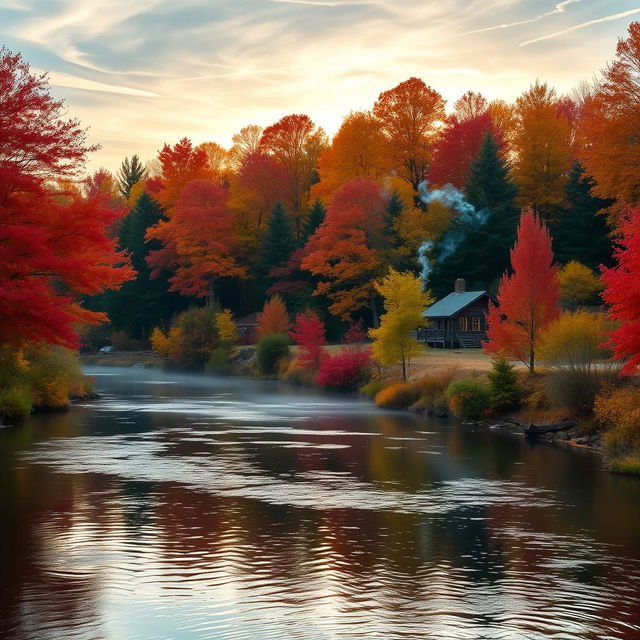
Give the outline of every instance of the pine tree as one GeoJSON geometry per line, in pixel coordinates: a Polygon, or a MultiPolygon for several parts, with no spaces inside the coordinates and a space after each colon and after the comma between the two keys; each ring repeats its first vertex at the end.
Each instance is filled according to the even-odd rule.
{"type": "Polygon", "coordinates": [[[146,171],[144,167],[140,162],[138,156],[134,153],[130,162],[128,157],[123,161],[117,175],[118,185],[123,198],[128,199],[130,195],[131,189],[134,185],[145,177],[146,171]]]}
{"type": "Polygon", "coordinates": [[[264,290],[273,280],[270,273],[273,268],[285,266],[289,258],[295,249],[297,243],[293,233],[292,227],[282,204],[278,202],[274,207],[268,222],[266,233],[262,245],[262,254],[259,269],[259,277],[264,290]]]}
{"type": "Polygon", "coordinates": [[[492,360],[492,369],[487,374],[489,379],[490,405],[491,409],[496,412],[503,412],[512,410],[518,407],[522,399],[523,392],[518,380],[518,376],[514,366],[508,361],[504,355],[500,355],[492,360]]]}
{"type": "Polygon", "coordinates": [[[304,226],[301,245],[304,245],[308,239],[317,229],[324,220],[326,213],[326,209],[320,199],[316,198],[309,212],[308,217],[304,226]]]}
{"type": "Polygon", "coordinates": [[[189,299],[169,291],[168,275],[164,275],[151,279],[151,270],[146,259],[149,253],[160,248],[160,242],[156,240],[146,240],[147,230],[164,218],[161,206],[144,190],[133,208],[124,219],[119,230],[119,248],[127,251],[136,273],[135,279],[126,283],[120,290],[108,292],[101,296],[102,300],[93,300],[91,305],[97,305],[107,311],[114,329],[126,331],[136,338],[147,338],[153,327],[166,324],[175,312],[184,310],[189,303],[189,299]]]}
{"type": "Polygon", "coordinates": [[[610,234],[611,230],[602,211],[613,204],[613,200],[605,200],[591,195],[595,182],[586,172],[580,163],[574,163],[565,190],[565,202],[550,226],[554,241],[553,242],[554,253],[557,261],[562,265],[574,260],[596,270],[602,263],[611,267],[613,250],[610,234]]]}
{"type": "MultiPolygon", "coordinates": [[[[479,211],[485,210],[487,214],[486,223],[477,228],[454,219],[452,232],[462,238],[457,248],[451,255],[437,260],[430,279],[431,288],[436,297],[442,297],[451,292],[453,283],[458,276],[465,278],[471,290],[494,290],[501,275],[509,266],[509,251],[515,239],[519,215],[515,200],[517,190],[509,177],[509,168],[493,135],[489,132],[485,137],[479,154],[471,166],[466,188],[466,200],[479,211]]],[[[436,254],[443,255],[443,247],[436,248],[436,254]]]]}

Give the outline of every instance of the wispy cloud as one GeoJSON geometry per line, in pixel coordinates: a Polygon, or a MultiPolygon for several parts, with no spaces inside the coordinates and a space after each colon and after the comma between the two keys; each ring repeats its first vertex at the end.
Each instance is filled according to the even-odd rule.
{"type": "Polygon", "coordinates": [[[131,87],[115,85],[94,81],[60,72],[49,72],[48,77],[51,84],[55,86],[66,87],[91,91],[96,91],[140,97],[158,97],[159,94],[153,92],[131,87]]]}
{"type": "Polygon", "coordinates": [[[588,21],[542,36],[520,43],[519,46],[522,47],[539,42],[555,38],[571,32],[597,24],[621,19],[635,14],[640,13],[640,8],[630,10],[610,15],[604,17],[588,21]]]}
{"type": "Polygon", "coordinates": [[[582,0],[565,0],[555,5],[553,10],[540,14],[532,18],[513,22],[490,26],[484,28],[467,31],[458,35],[466,35],[477,34],[497,30],[511,28],[537,22],[545,18],[555,15],[561,14],[565,12],[565,7],[568,5],[580,2],[582,0]]]}

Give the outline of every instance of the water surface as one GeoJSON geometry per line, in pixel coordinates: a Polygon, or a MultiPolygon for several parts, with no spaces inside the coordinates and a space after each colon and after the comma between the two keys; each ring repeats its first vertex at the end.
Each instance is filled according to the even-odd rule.
{"type": "Polygon", "coordinates": [[[292,389],[277,383],[189,376],[140,369],[92,369],[102,399],[74,406],[69,413],[36,416],[19,427],[0,430],[0,636],[17,640],[90,639],[122,640],[261,639],[353,640],[362,638],[495,639],[640,639],[640,481],[605,473],[596,454],[575,448],[529,444],[519,436],[379,410],[357,399],[292,389]]]}

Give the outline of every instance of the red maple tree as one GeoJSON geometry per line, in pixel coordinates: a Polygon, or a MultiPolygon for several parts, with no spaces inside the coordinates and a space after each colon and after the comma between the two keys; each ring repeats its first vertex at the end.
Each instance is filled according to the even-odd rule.
{"type": "Polygon", "coordinates": [[[232,252],[234,242],[233,217],[226,204],[226,191],[218,185],[205,180],[195,180],[188,183],[180,193],[174,205],[168,213],[168,218],[149,230],[148,237],[160,240],[164,245],[162,249],[149,253],[148,262],[154,269],[151,276],[156,277],[162,270],[175,268],[175,273],[170,279],[173,290],[185,295],[215,298],[214,284],[217,278],[228,276],[242,276],[246,272],[237,263],[232,252]]]}
{"type": "Polygon", "coordinates": [[[300,354],[297,359],[302,368],[317,369],[320,365],[324,352],[323,348],[326,343],[324,323],[320,319],[314,311],[309,310],[296,316],[296,322],[293,330],[289,332],[289,336],[300,346],[300,354]]]}
{"type": "Polygon", "coordinates": [[[28,64],[3,48],[0,52],[0,342],[17,346],[27,341],[40,341],[74,347],[78,344],[74,324],[81,321],[97,323],[106,319],[105,315],[82,309],[79,296],[99,293],[106,288],[115,288],[133,275],[125,256],[116,252],[115,241],[108,237],[105,230],[122,213],[113,210],[99,193],[83,196],[75,189],[60,190],[58,184],[76,176],[84,165],[87,153],[96,149],[86,143],[86,134],[76,120],[64,120],[65,106],[50,95],[46,77],[31,75],[28,64]]]}
{"type": "Polygon", "coordinates": [[[626,376],[635,373],[640,365],[640,208],[628,209],[622,216],[619,225],[620,237],[615,255],[618,264],[614,268],[602,268],[602,278],[606,287],[601,297],[610,305],[609,315],[619,326],[610,333],[609,345],[613,347],[615,359],[624,361],[621,373],[626,376]]]}
{"type": "Polygon", "coordinates": [[[521,216],[516,243],[511,251],[512,275],[504,274],[500,282],[497,297],[500,306],[490,305],[488,317],[488,342],[484,343],[485,350],[491,353],[499,353],[519,359],[533,372],[535,364],[535,353],[543,330],[560,315],[559,302],[559,284],[553,260],[550,233],[531,209],[527,209],[521,216]]]}

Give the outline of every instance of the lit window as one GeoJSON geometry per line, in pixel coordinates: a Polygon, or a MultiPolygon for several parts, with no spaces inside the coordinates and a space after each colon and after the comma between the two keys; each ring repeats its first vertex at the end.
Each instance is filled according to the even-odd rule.
{"type": "Polygon", "coordinates": [[[459,317],[459,330],[462,331],[468,331],[468,318],[466,317],[459,317]]]}
{"type": "Polygon", "coordinates": [[[481,329],[481,321],[480,317],[473,317],[472,320],[472,330],[475,331],[480,331],[481,329]]]}

